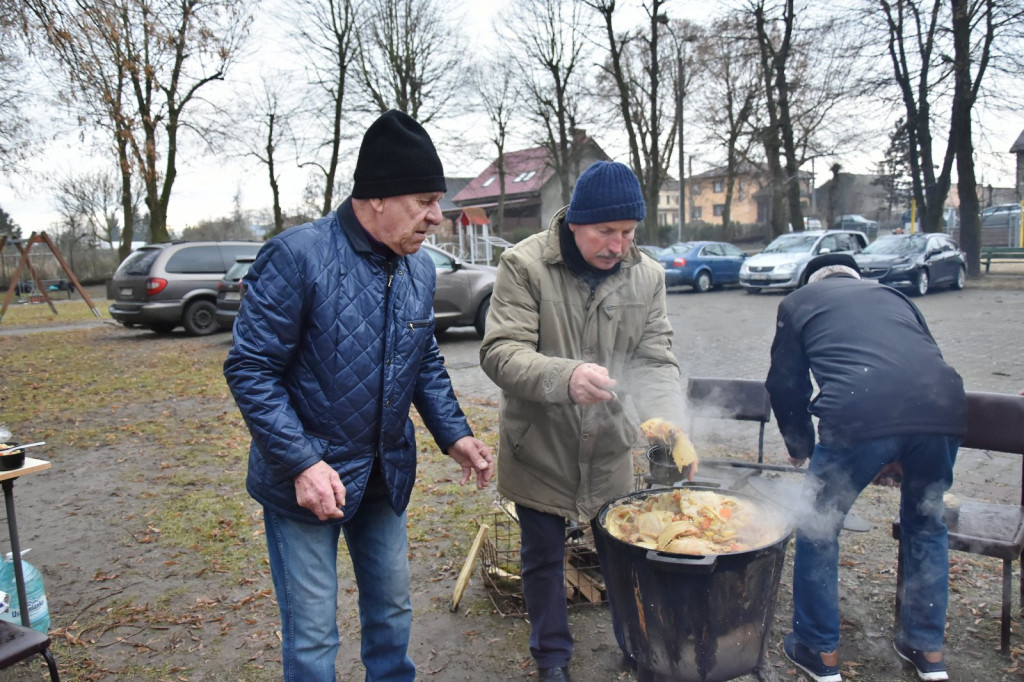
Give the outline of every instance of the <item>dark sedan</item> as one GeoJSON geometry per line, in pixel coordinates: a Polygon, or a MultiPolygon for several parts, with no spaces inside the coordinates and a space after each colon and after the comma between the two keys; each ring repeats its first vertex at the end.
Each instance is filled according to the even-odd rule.
{"type": "Polygon", "coordinates": [[[945,234],[931,233],[882,236],[855,256],[863,279],[873,279],[890,286],[909,289],[912,295],[923,295],[936,286],[948,286],[955,289],[963,289],[966,276],[966,265],[965,256],[954,241],[945,234]]]}
{"type": "Polygon", "coordinates": [[[217,297],[215,319],[219,329],[224,330],[231,329],[240,306],[242,294],[242,279],[247,273],[255,257],[242,257],[236,259],[235,263],[225,274],[217,286],[217,297]]]}
{"type": "Polygon", "coordinates": [[[712,241],[693,241],[691,242],[679,242],[664,248],[655,257],[665,267],[666,287],[691,286],[695,292],[702,293],[716,287],[739,283],[739,269],[749,254],[729,243],[712,241]]]}

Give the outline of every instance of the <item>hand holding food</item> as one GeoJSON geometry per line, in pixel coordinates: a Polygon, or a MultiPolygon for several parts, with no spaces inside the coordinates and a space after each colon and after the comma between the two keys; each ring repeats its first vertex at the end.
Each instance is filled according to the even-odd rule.
{"type": "Polygon", "coordinates": [[[696,473],[698,458],[694,447],[683,430],[663,418],[653,418],[643,422],[640,426],[641,431],[648,439],[651,445],[658,445],[671,452],[673,460],[679,471],[683,472],[686,467],[691,467],[690,478],[696,473]]]}

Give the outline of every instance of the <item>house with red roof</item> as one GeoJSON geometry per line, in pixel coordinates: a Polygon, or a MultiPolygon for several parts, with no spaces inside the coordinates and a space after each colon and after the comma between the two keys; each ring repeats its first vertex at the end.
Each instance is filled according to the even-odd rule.
{"type": "MultiPolygon", "coordinates": [[[[490,234],[515,241],[546,228],[550,219],[565,203],[562,198],[560,185],[546,148],[538,147],[504,154],[504,222],[498,234],[492,229],[490,234]]],[[[501,189],[497,159],[453,197],[452,202],[462,214],[454,217],[456,223],[475,233],[476,227],[485,224],[494,225],[501,189]]],[[[582,131],[577,131],[576,148],[579,153],[579,163],[573,175],[577,176],[594,162],[610,158],[596,142],[582,131]]]]}

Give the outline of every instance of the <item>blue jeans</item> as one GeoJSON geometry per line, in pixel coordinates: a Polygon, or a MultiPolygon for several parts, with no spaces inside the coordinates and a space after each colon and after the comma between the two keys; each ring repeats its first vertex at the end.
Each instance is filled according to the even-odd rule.
{"type": "Polygon", "coordinates": [[[573,651],[573,639],[569,628],[564,569],[566,538],[566,522],[563,517],[531,509],[517,504],[516,508],[521,535],[522,586],[531,627],[530,649],[538,667],[568,667],[573,651]]]}
{"type": "Polygon", "coordinates": [[[948,597],[948,546],[947,531],[943,518],[943,494],[951,487],[956,456],[961,439],[936,435],[916,434],[873,439],[842,450],[817,444],[809,465],[804,490],[813,506],[798,522],[795,549],[793,588],[793,631],[798,641],[814,651],[829,652],[837,649],[840,639],[838,576],[839,533],[845,516],[861,492],[885,465],[898,461],[903,469],[900,510],[901,532],[905,561],[905,593],[901,612],[903,641],[912,648],[927,651],[939,651],[942,647],[948,597]]]}
{"type": "Polygon", "coordinates": [[[361,629],[361,656],[368,682],[405,682],[415,679],[415,666],[407,654],[412,616],[405,513],[397,515],[386,498],[375,502],[363,502],[355,515],[344,524],[307,524],[290,519],[263,508],[271,570],[282,621],[282,658],[285,682],[334,682],[339,638],[337,622],[337,557],[339,536],[343,531],[356,578],[361,629]]]}

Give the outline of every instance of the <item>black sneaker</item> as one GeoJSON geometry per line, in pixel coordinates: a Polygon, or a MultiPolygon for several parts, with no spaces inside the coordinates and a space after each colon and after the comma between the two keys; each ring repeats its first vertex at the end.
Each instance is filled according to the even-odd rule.
{"type": "Polygon", "coordinates": [[[822,661],[819,653],[811,650],[797,641],[793,633],[789,633],[784,640],[784,650],[788,659],[807,674],[816,682],[843,682],[837,666],[828,666],[822,661]]]}
{"type": "Polygon", "coordinates": [[[923,651],[911,648],[897,639],[893,639],[893,646],[897,654],[907,662],[913,665],[920,679],[925,682],[931,682],[949,680],[945,665],[944,660],[936,663],[929,662],[925,657],[923,651]]]}

